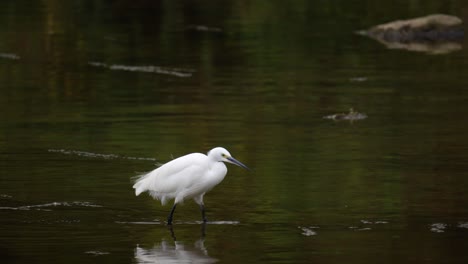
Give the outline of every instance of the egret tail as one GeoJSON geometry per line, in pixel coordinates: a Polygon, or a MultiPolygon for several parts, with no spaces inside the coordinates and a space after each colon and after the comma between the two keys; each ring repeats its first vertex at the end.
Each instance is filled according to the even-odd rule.
{"type": "Polygon", "coordinates": [[[144,175],[139,175],[135,177],[134,178],[134,183],[133,187],[135,190],[135,195],[137,196],[141,194],[143,192],[147,191],[147,185],[145,180],[147,180],[147,177],[145,177],[149,174],[142,174],[144,175]]]}

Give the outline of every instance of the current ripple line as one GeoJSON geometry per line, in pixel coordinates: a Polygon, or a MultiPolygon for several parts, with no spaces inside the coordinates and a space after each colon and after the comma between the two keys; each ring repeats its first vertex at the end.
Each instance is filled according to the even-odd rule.
{"type": "Polygon", "coordinates": [[[135,160],[139,160],[156,161],[156,158],[141,157],[123,156],[115,154],[108,154],[96,153],[84,151],[77,150],[57,149],[47,149],[48,152],[64,154],[65,155],[73,155],[83,157],[93,158],[112,159],[122,159],[135,160]]]}

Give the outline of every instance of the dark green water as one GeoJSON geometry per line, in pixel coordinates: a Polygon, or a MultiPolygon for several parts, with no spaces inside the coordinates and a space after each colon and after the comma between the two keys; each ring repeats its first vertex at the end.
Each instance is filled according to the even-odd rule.
{"type": "Polygon", "coordinates": [[[321,1],[254,1],[46,1],[1,1],[0,12],[0,257],[2,263],[270,263],[467,263],[468,233],[468,53],[466,47],[452,53],[437,55],[401,50],[389,50],[376,41],[355,35],[354,31],[392,20],[443,12],[466,18],[468,7],[464,1],[321,1]],[[135,198],[130,177],[155,168],[157,163],[192,152],[206,152],[215,146],[224,146],[238,159],[252,168],[251,173],[231,165],[226,179],[205,197],[209,223],[202,229],[198,207],[191,200],[177,209],[172,232],[163,224],[171,206],[163,206],[146,195],[135,198]],[[353,122],[335,122],[321,117],[352,108],[369,115],[367,119],[353,122]]]}

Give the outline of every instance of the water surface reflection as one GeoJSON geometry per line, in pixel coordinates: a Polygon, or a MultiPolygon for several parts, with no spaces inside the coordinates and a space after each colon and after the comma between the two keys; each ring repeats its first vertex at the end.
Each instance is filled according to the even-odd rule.
{"type": "Polygon", "coordinates": [[[136,263],[214,263],[218,261],[217,259],[210,257],[204,244],[205,240],[205,232],[206,224],[201,224],[201,237],[192,245],[182,242],[177,240],[172,226],[168,228],[172,238],[172,241],[167,241],[166,239],[162,239],[160,243],[156,243],[153,247],[146,248],[142,246],[137,245],[134,251],[136,263]]]}

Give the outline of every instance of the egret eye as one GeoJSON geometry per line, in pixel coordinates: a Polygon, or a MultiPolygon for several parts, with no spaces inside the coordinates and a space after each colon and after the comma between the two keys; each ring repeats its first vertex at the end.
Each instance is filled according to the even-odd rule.
{"type": "Polygon", "coordinates": [[[224,153],[220,155],[224,158],[226,157],[226,154],[225,155],[224,153]]]}

